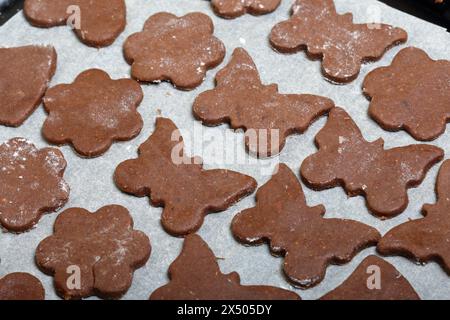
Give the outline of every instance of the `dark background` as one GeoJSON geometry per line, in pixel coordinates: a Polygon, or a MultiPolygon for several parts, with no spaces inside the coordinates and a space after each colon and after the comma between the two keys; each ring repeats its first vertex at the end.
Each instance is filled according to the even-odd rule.
{"type": "MultiPolygon", "coordinates": [[[[444,27],[450,30],[450,0],[378,0],[391,6],[418,17],[444,27]]],[[[23,0],[8,0],[10,4],[0,9],[1,13],[0,18],[0,25],[4,24],[7,20],[19,11],[23,6],[23,0]]],[[[6,0],[0,0],[1,2],[6,0]]]]}

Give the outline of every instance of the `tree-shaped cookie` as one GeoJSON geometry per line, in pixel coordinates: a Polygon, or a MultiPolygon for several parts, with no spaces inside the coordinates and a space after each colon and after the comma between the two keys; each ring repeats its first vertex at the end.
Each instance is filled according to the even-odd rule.
{"type": "Polygon", "coordinates": [[[450,60],[433,60],[421,49],[410,47],[400,51],[394,59],[390,66],[376,69],[369,73],[365,79],[363,86],[364,93],[371,99],[369,110],[371,117],[385,129],[392,131],[405,130],[417,140],[425,141],[435,139],[445,131],[446,124],[450,118],[450,60]]]}
{"type": "Polygon", "coordinates": [[[195,116],[207,125],[218,125],[227,121],[233,129],[244,128],[246,131],[246,146],[250,153],[261,156],[269,156],[277,154],[284,146],[287,136],[291,134],[304,132],[312,122],[330,110],[334,105],[333,101],[323,97],[304,94],[279,94],[277,84],[262,85],[257,69],[248,53],[242,47],[234,50],[230,63],[216,75],[216,88],[200,94],[194,102],[193,111],[195,116]]]}
{"type": "Polygon", "coordinates": [[[54,283],[57,293],[65,299],[77,299],[95,295],[105,298],[119,298],[128,290],[132,283],[133,271],[145,265],[150,255],[151,247],[148,237],[142,232],[133,229],[133,220],[126,208],[116,205],[108,205],[93,213],[81,208],[69,208],[59,215],[55,222],[53,234],[42,241],[37,248],[35,257],[37,265],[43,272],[54,276],[54,283]]]}
{"type": "Polygon", "coordinates": [[[132,65],[131,73],[134,78],[140,81],[157,83],[161,81],[169,81],[179,89],[190,90],[200,85],[203,81],[207,70],[213,68],[222,62],[225,55],[225,48],[222,42],[213,36],[214,28],[212,20],[206,15],[198,12],[190,13],[181,17],[165,12],[161,12],[151,16],[146,22],[142,31],[129,36],[124,45],[124,54],[128,63],[132,65]]]}
{"type": "Polygon", "coordinates": [[[183,149],[183,141],[178,129],[171,120],[164,118],[157,118],[155,131],[146,142],[139,147],[139,158],[122,162],[116,169],[114,178],[117,185],[122,191],[138,196],[149,196],[152,205],[164,207],[161,219],[162,224],[166,231],[173,235],[182,236],[196,231],[202,225],[205,214],[225,210],[243,197],[253,192],[256,187],[256,181],[249,176],[232,171],[219,169],[213,170],[204,170],[198,157],[190,158],[185,155],[183,149]]]}
{"type": "Polygon", "coordinates": [[[322,297],[321,300],[419,300],[420,298],[411,285],[400,273],[395,267],[386,261],[374,255],[365,258],[352,274],[343,283],[333,290],[322,297]]]}
{"type": "Polygon", "coordinates": [[[219,16],[228,19],[232,19],[243,15],[247,13],[254,15],[261,15],[269,13],[275,11],[281,2],[281,0],[211,0],[211,5],[215,13],[219,16]]]}
{"type": "Polygon", "coordinates": [[[13,273],[0,277],[0,301],[9,300],[45,300],[45,291],[40,280],[30,274],[26,273],[16,272],[18,273],[13,273]]]}
{"type": "Polygon", "coordinates": [[[419,185],[423,180],[428,170],[443,158],[443,150],[435,146],[420,144],[398,147],[386,150],[384,148],[384,142],[381,138],[372,142],[366,141],[361,132],[348,114],[342,108],[335,108],[330,112],[328,121],[324,128],[317,134],[315,141],[319,151],[305,159],[301,166],[301,174],[306,184],[314,189],[319,190],[341,186],[346,190],[349,196],[364,195],[368,208],[374,215],[384,218],[390,218],[403,212],[408,204],[407,189],[419,185]]]}
{"type": "Polygon", "coordinates": [[[316,285],[323,280],[329,264],[343,264],[349,262],[357,253],[365,248],[376,244],[380,237],[377,230],[359,222],[341,219],[324,219],[325,208],[321,205],[313,207],[307,206],[303,191],[299,182],[291,170],[285,164],[280,164],[275,174],[268,183],[259,189],[256,195],[256,206],[245,210],[235,216],[232,223],[232,231],[237,240],[245,244],[256,245],[267,242],[275,255],[284,255],[284,273],[293,284],[302,288],[308,288],[316,285]]]}
{"type": "Polygon", "coordinates": [[[238,273],[223,274],[220,269],[213,252],[203,240],[200,236],[193,234],[186,237],[181,254],[171,265],[169,269],[170,282],[166,285],[159,288],[151,294],[150,299],[155,300],[296,300],[301,298],[296,293],[279,288],[268,286],[245,286],[240,284],[240,278],[238,273]]]}
{"type": "Polygon", "coordinates": [[[62,153],[56,148],[37,149],[31,142],[23,138],[14,138],[0,145],[0,225],[12,232],[23,232],[31,229],[39,220],[43,214],[58,210],[66,203],[69,197],[69,188],[63,177],[66,166],[66,162],[62,153]]]}
{"type": "Polygon", "coordinates": [[[0,48],[0,89],[1,93],[0,108],[0,124],[15,127],[20,126],[40,104],[49,82],[53,76],[56,69],[57,54],[53,47],[33,46],[23,46],[25,47],[7,48],[0,48]]]}
{"type": "Polygon", "coordinates": [[[445,271],[450,275],[450,252],[449,248],[450,238],[450,161],[446,160],[441,166],[437,180],[436,187],[437,201],[434,205],[428,204],[424,205],[422,211],[424,218],[406,222],[390,230],[381,240],[377,248],[378,252],[384,255],[400,255],[408,257],[416,261],[423,263],[434,261],[440,264],[445,271]]]}
{"type": "Polygon", "coordinates": [[[270,43],[277,50],[284,53],[293,53],[305,49],[308,56],[314,59],[322,59],[322,71],[325,77],[334,82],[345,83],[352,81],[358,76],[362,62],[379,60],[388,48],[407,40],[407,33],[402,29],[383,24],[354,24],[352,13],[347,13],[342,15],[337,13],[333,0],[296,0],[292,8],[292,16],[287,20],[276,24],[270,33],[270,43]]]}
{"type": "Polygon", "coordinates": [[[64,25],[66,24],[73,28],[80,41],[89,46],[98,47],[103,47],[111,45],[124,29],[126,24],[126,6],[124,0],[29,0],[25,0],[24,7],[24,14],[27,20],[33,25],[39,27],[47,28],[64,25]]]}
{"type": "Polygon", "coordinates": [[[114,141],[130,140],[139,134],[143,125],[142,118],[136,110],[143,98],[143,93],[141,87],[136,81],[129,79],[112,80],[106,72],[98,69],[91,69],[81,73],[72,84],[62,84],[51,88],[47,91],[43,100],[45,108],[49,115],[44,124],[42,131],[43,135],[49,142],[57,144],[71,144],[78,153],[87,157],[99,156],[108,150],[114,141]]]}

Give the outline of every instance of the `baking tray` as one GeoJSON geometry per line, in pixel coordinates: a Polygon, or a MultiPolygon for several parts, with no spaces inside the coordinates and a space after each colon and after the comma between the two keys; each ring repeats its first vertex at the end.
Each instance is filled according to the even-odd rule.
{"type": "MultiPolygon", "coordinates": [[[[281,93],[311,93],[329,97],[346,110],[360,127],[366,139],[372,141],[380,137],[384,138],[387,148],[417,143],[405,132],[392,133],[384,131],[367,116],[368,103],[362,93],[361,84],[365,75],[374,68],[390,64],[394,56],[404,45],[393,48],[379,62],[364,65],[358,79],[350,84],[339,86],[327,82],[321,75],[320,62],[307,59],[305,54],[283,55],[273,52],[268,43],[268,35],[272,27],[289,16],[291,0],[283,0],[281,6],[274,13],[258,17],[248,15],[232,20],[221,19],[213,14],[207,0],[127,0],[127,27],[111,47],[100,49],[90,48],[80,43],[72,31],[65,26],[48,29],[31,27],[20,12],[0,28],[0,45],[5,47],[32,44],[52,44],[58,52],[58,69],[50,85],[69,83],[82,71],[91,68],[102,68],[114,78],[129,77],[130,67],[123,58],[122,45],[127,36],[141,30],[146,19],[155,12],[166,11],[179,15],[199,11],[209,15],[215,23],[215,35],[225,43],[228,55],[220,66],[208,72],[204,83],[194,91],[186,92],[177,90],[167,83],[143,86],[145,97],[139,109],[145,124],[141,134],[131,141],[114,144],[105,155],[94,159],[82,159],[68,146],[60,147],[68,163],[65,178],[71,188],[70,200],[65,207],[82,207],[92,211],[112,203],[123,205],[129,209],[134,219],[136,229],[144,231],[150,237],[153,249],[150,259],[145,266],[135,272],[132,286],[123,299],[147,299],[152,291],[168,282],[167,271],[170,264],[179,254],[183,240],[171,236],[164,232],[160,225],[161,208],[151,207],[147,198],[139,198],[121,193],[113,183],[112,176],[117,165],[124,160],[136,157],[138,146],[146,140],[154,129],[155,118],[160,115],[171,118],[181,130],[186,141],[188,153],[203,156],[206,168],[227,168],[251,175],[262,185],[267,182],[277,162],[284,162],[298,175],[300,164],[307,156],[315,152],[314,137],[327,121],[325,117],[313,124],[305,134],[289,137],[284,149],[279,157],[264,160],[248,159],[246,163],[224,163],[222,155],[203,153],[214,137],[223,137],[229,126],[224,125],[212,128],[202,126],[192,115],[192,104],[197,94],[214,87],[214,74],[226,65],[234,48],[242,46],[252,55],[264,83],[278,83],[281,93]]],[[[253,194],[224,212],[208,215],[198,233],[207,241],[219,259],[220,268],[224,273],[238,271],[244,284],[264,284],[295,290],[305,299],[316,299],[342,283],[365,257],[376,251],[372,248],[363,251],[346,265],[328,267],[325,279],[316,287],[306,290],[298,290],[289,285],[281,271],[282,259],[271,256],[267,246],[245,247],[234,240],[230,231],[230,222],[236,213],[255,204],[253,194]]],[[[363,222],[377,228],[383,234],[400,223],[421,217],[420,210],[423,204],[435,202],[434,185],[439,166],[434,166],[419,187],[408,191],[410,204],[403,214],[384,222],[369,214],[362,197],[348,198],[342,188],[316,192],[304,187],[308,205],[325,204],[327,211],[325,217],[349,218],[363,222]]],[[[450,36],[444,29],[394,9],[374,0],[335,0],[339,12],[354,12],[355,22],[380,21],[404,28],[409,34],[408,46],[416,46],[425,50],[435,59],[450,59],[450,36]]],[[[18,271],[30,272],[43,281],[47,299],[58,299],[52,284],[53,278],[40,272],[34,262],[35,249],[40,241],[51,234],[57,213],[44,216],[34,230],[23,234],[0,233],[0,275],[18,271]]],[[[402,257],[386,257],[410,282],[423,299],[450,299],[450,279],[435,262],[420,266],[402,257]]],[[[47,115],[40,106],[20,128],[0,127],[0,142],[18,136],[28,138],[40,147],[48,146],[41,136],[41,127],[47,115]]],[[[223,152],[244,151],[243,133],[235,133],[235,143],[226,144],[223,152]]],[[[431,144],[450,151],[450,129],[431,144]]]]}

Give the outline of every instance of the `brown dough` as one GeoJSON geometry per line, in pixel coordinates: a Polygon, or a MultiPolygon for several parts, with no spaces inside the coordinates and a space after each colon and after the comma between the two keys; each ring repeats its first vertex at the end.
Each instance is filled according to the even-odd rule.
{"type": "Polygon", "coordinates": [[[316,285],[323,280],[329,264],[343,264],[349,262],[359,251],[376,244],[381,236],[376,229],[356,221],[340,219],[324,219],[325,209],[322,205],[311,207],[307,206],[303,191],[299,182],[291,170],[284,164],[280,164],[276,172],[270,181],[258,190],[256,197],[256,206],[245,210],[235,216],[232,222],[232,231],[237,240],[243,243],[251,245],[258,245],[265,242],[269,243],[271,251],[275,254],[284,256],[284,273],[293,284],[302,288],[308,288],[316,285]]]}
{"type": "Polygon", "coordinates": [[[312,122],[329,111],[334,105],[333,101],[324,97],[302,94],[279,94],[277,84],[266,85],[262,84],[256,67],[248,53],[243,48],[237,48],[233,53],[231,60],[227,66],[216,74],[216,88],[200,94],[194,102],[193,111],[195,116],[207,125],[217,125],[228,121],[233,129],[244,128],[246,132],[246,146],[250,153],[255,154],[262,157],[278,154],[284,146],[287,136],[291,134],[304,132],[312,122]],[[271,132],[275,132],[274,137],[271,132]]]}
{"type": "Polygon", "coordinates": [[[213,252],[203,240],[200,236],[193,234],[186,237],[181,254],[171,265],[169,269],[169,273],[170,283],[164,286],[159,288],[151,294],[150,299],[153,300],[299,300],[300,298],[296,293],[279,288],[268,286],[245,286],[240,284],[240,278],[238,273],[223,274],[220,269],[213,252]]]}
{"type": "Polygon", "coordinates": [[[202,224],[206,214],[225,210],[243,197],[253,192],[256,188],[256,181],[249,176],[232,171],[219,169],[213,170],[204,170],[199,158],[188,158],[183,152],[183,141],[176,126],[171,120],[164,118],[157,118],[155,131],[146,142],[139,147],[139,157],[121,163],[116,169],[114,178],[117,185],[122,191],[138,196],[149,196],[152,205],[164,207],[161,219],[162,225],[168,233],[178,236],[183,236],[196,231],[202,224]]]}
{"type": "Polygon", "coordinates": [[[445,131],[446,124],[450,119],[450,60],[433,60],[421,49],[410,47],[400,51],[394,59],[391,66],[376,69],[366,76],[363,86],[364,93],[371,99],[369,110],[371,117],[385,129],[392,131],[405,130],[418,140],[426,141],[435,139],[445,131]]]}
{"type": "Polygon", "coordinates": [[[425,263],[431,261],[436,261],[450,276],[450,253],[449,249],[450,237],[450,160],[446,160],[441,166],[437,180],[436,187],[437,201],[434,205],[428,204],[424,205],[422,211],[424,218],[406,222],[390,230],[381,240],[377,248],[378,252],[384,255],[400,255],[408,257],[420,263],[425,263]]]}
{"type": "Polygon", "coordinates": [[[283,53],[294,53],[305,49],[307,54],[311,59],[322,59],[322,72],[327,79],[339,83],[347,83],[356,79],[360,71],[361,64],[367,61],[379,60],[388,48],[407,41],[407,33],[402,29],[383,24],[354,24],[352,13],[341,15],[337,13],[333,0],[296,0],[292,8],[292,14],[291,18],[275,25],[270,34],[270,43],[277,50],[283,53]]]}
{"type": "Polygon", "coordinates": [[[0,91],[2,94],[2,98],[0,102],[0,124],[10,126],[16,127],[21,125],[41,103],[41,99],[44,94],[49,82],[55,73],[57,56],[55,49],[50,46],[23,46],[25,47],[7,48],[0,48],[0,91]]]}
{"type": "Polygon", "coordinates": [[[69,188],[63,177],[66,166],[66,162],[62,153],[56,148],[37,149],[32,143],[23,138],[14,138],[0,145],[0,179],[2,187],[0,189],[0,224],[9,231],[16,232],[23,232],[32,228],[39,220],[43,214],[58,210],[67,202],[69,195],[69,188]]]}
{"type": "Polygon", "coordinates": [[[169,81],[175,86],[180,89],[190,90],[200,85],[203,81],[207,70],[215,67],[223,61],[225,54],[225,48],[222,42],[213,36],[214,28],[212,20],[206,15],[198,12],[190,13],[181,17],[165,12],[161,12],[149,17],[144,26],[143,31],[130,35],[124,45],[124,54],[128,63],[132,65],[131,72],[132,76],[140,81],[157,83],[161,81],[169,81]]]}
{"type": "Polygon", "coordinates": [[[53,235],[41,241],[36,250],[36,263],[43,272],[54,276],[54,283],[57,293],[65,299],[77,299],[95,295],[105,298],[118,298],[125,294],[131,285],[134,270],[144,266],[150,255],[151,250],[150,241],[144,233],[133,229],[133,220],[126,208],[116,205],[108,205],[93,213],[81,208],[69,208],[59,215],[55,222],[53,235]],[[76,279],[78,275],[80,280],[78,289],[76,279]]]}
{"type": "Polygon", "coordinates": [[[0,278],[0,301],[9,300],[45,300],[45,291],[39,279],[30,274],[26,273],[12,273],[0,278]]]}
{"type": "Polygon", "coordinates": [[[81,73],[72,84],[66,84],[58,85],[49,89],[44,98],[44,106],[49,115],[44,124],[42,132],[44,137],[50,142],[60,145],[69,143],[73,145],[74,149],[80,154],[87,157],[96,157],[107,151],[114,141],[123,141],[132,139],[139,134],[143,126],[142,118],[136,110],[143,98],[143,93],[141,87],[136,81],[129,79],[112,80],[106,72],[96,69],[91,69],[81,73]]]}
{"type": "Polygon", "coordinates": [[[319,151],[305,159],[301,166],[301,175],[307,185],[314,189],[319,190],[341,186],[346,190],[349,196],[364,195],[370,211],[375,215],[382,218],[391,218],[403,212],[408,204],[407,189],[420,185],[428,171],[433,165],[442,160],[444,153],[442,149],[434,146],[422,144],[412,145],[385,150],[383,138],[367,143],[359,129],[348,114],[342,108],[334,108],[329,115],[329,119],[326,125],[317,135],[315,141],[319,151]]]}
{"type": "Polygon", "coordinates": [[[338,287],[322,297],[321,300],[420,300],[420,298],[406,278],[403,277],[395,267],[386,261],[376,256],[372,255],[365,258],[352,274],[338,287]],[[379,276],[379,282],[375,279],[379,276]]]}
{"type": "Polygon", "coordinates": [[[254,15],[261,15],[273,12],[280,4],[282,0],[211,0],[211,5],[214,11],[218,16],[229,19],[233,19],[243,15],[247,13],[254,15]]]}
{"type": "Polygon", "coordinates": [[[28,21],[34,26],[46,28],[65,25],[69,22],[75,22],[76,16],[79,12],[79,28],[72,23],[70,27],[75,26],[74,30],[80,41],[89,46],[98,47],[105,47],[111,45],[122,32],[125,28],[126,22],[126,6],[124,0],[42,0],[25,0],[24,7],[24,14],[28,21]]]}

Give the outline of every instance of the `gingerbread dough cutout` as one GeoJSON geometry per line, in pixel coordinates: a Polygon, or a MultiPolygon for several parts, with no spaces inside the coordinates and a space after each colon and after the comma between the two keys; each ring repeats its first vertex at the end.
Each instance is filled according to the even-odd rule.
{"type": "Polygon", "coordinates": [[[332,100],[318,96],[303,94],[279,94],[277,84],[266,85],[262,84],[255,64],[247,52],[242,47],[234,50],[230,63],[216,75],[216,88],[200,94],[194,102],[193,111],[196,118],[201,120],[204,124],[213,126],[226,122],[234,129],[242,128],[246,130],[246,146],[250,153],[263,157],[271,156],[279,153],[284,146],[287,136],[291,134],[304,132],[314,120],[328,112],[334,105],[332,100]]]}
{"type": "Polygon", "coordinates": [[[140,86],[136,81],[129,79],[112,80],[106,72],[98,69],[91,69],[81,73],[72,84],[63,84],[50,88],[44,96],[44,106],[49,115],[43,126],[42,132],[44,137],[50,142],[60,145],[71,144],[80,155],[87,157],[96,157],[107,151],[114,141],[123,141],[132,139],[139,134],[143,126],[143,121],[140,115],[136,110],[143,98],[143,92],[140,86]]]}
{"type": "Polygon", "coordinates": [[[186,237],[181,254],[171,265],[169,271],[170,283],[154,291],[150,297],[151,300],[299,300],[300,298],[296,293],[279,288],[268,286],[245,286],[240,284],[240,278],[238,273],[234,272],[225,275],[221,272],[215,256],[212,251],[200,236],[193,234],[186,237]]]}
{"type": "Polygon", "coordinates": [[[395,267],[386,261],[374,255],[371,255],[364,259],[352,274],[339,286],[322,297],[321,300],[420,300],[420,298],[411,285],[399,272],[395,267]]]}
{"type": "Polygon", "coordinates": [[[446,160],[442,165],[439,171],[436,186],[437,202],[434,204],[428,204],[424,205],[422,211],[424,218],[406,222],[390,230],[381,240],[377,248],[378,252],[384,255],[402,255],[421,263],[432,261],[438,262],[446,272],[450,275],[450,253],[448,249],[448,244],[450,241],[450,218],[449,214],[450,202],[450,161],[446,160]]]}
{"type": "Polygon", "coordinates": [[[125,294],[131,285],[134,270],[143,266],[148,260],[151,250],[150,241],[144,233],[133,229],[133,220],[126,208],[116,205],[108,205],[93,213],[81,208],[69,208],[59,215],[55,222],[53,235],[41,241],[37,249],[35,258],[38,266],[42,271],[54,277],[54,283],[57,293],[65,299],[78,299],[95,295],[104,298],[118,298],[125,294]]]}
{"type": "Polygon", "coordinates": [[[0,180],[2,184],[0,191],[0,225],[12,232],[22,232],[30,230],[40,219],[43,214],[56,211],[66,203],[69,197],[69,187],[63,179],[66,163],[63,154],[56,148],[37,149],[31,142],[23,138],[14,138],[0,145],[0,180]]]}
{"type": "Polygon", "coordinates": [[[24,47],[6,48],[0,48],[0,90],[2,94],[2,98],[0,102],[0,124],[8,126],[18,127],[28,118],[39,105],[49,83],[55,72],[56,68],[57,55],[55,49],[50,46],[22,46],[24,47]]]}
{"type": "Polygon", "coordinates": [[[132,76],[139,81],[157,83],[164,81],[169,81],[179,89],[190,90],[200,85],[206,76],[206,71],[215,67],[223,61],[225,54],[225,46],[220,40],[213,36],[214,28],[212,20],[206,15],[198,12],[190,13],[181,17],[165,12],[152,15],[146,22],[142,32],[132,34],[126,41],[124,45],[124,54],[128,63],[132,65],[131,70],[132,76]]]}
{"type": "Polygon", "coordinates": [[[26,273],[12,273],[0,278],[0,301],[10,300],[14,301],[21,300],[45,300],[45,291],[39,279],[30,274],[26,273]]]}
{"type": "Polygon", "coordinates": [[[407,33],[402,29],[383,24],[353,24],[353,14],[347,13],[342,15],[337,13],[333,0],[296,0],[292,8],[292,16],[287,20],[276,24],[270,33],[270,42],[273,48],[282,53],[293,53],[304,50],[311,59],[322,59],[322,72],[328,80],[338,83],[347,83],[356,79],[364,62],[379,60],[388,48],[407,41],[407,33]]]}
{"type": "Polygon", "coordinates": [[[407,189],[417,186],[423,181],[427,172],[433,165],[442,160],[444,154],[442,149],[431,145],[419,144],[393,148],[385,151],[383,138],[369,143],[364,138],[361,132],[348,114],[342,108],[335,108],[330,112],[328,121],[324,128],[317,134],[315,141],[319,151],[305,159],[301,166],[301,175],[307,185],[313,189],[318,190],[342,186],[349,196],[363,195],[366,199],[366,203],[370,211],[376,216],[383,218],[391,218],[403,212],[408,204],[407,189]]]}
{"type": "Polygon", "coordinates": [[[24,14],[27,19],[33,26],[47,28],[58,26],[67,25],[73,29],[80,41],[89,46],[96,47],[105,47],[111,45],[126,27],[126,6],[124,0],[54,0],[25,0],[24,7],[24,14]]]}
{"type": "Polygon", "coordinates": [[[284,256],[284,272],[290,282],[297,286],[305,289],[316,285],[322,281],[325,276],[327,267],[331,264],[343,264],[348,262],[360,251],[370,246],[375,245],[381,236],[376,229],[356,221],[340,219],[324,219],[325,209],[322,205],[311,207],[307,206],[303,191],[299,182],[291,170],[285,164],[280,164],[276,174],[256,193],[256,206],[245,210],[235,216],[232,222],[232,231],[237,240],[248,245],[257,245],[267,242],[274,254],[284,256]]]}
{"type": "Polygon", "coordinates": [[[282,0],[211,0],[211,5],[215,13],[219,16],[228,19],[233,19],[248,13],[252,15],[263,15],[275,11],[280,4],[282,0]]]}
{"type": "Polygon", "coordinates": [[[426,141],[432,140],[444,133],[446,124],[450,119],[450,60],[433,60],[421,49],[410,47],[400,51],[394,59],[390,66],[376,69],[368,74],[363,85],[364,92],[371,101],[368,114],[383,128],[390,131],[397,131],[404,129],[417,140],[426,141]]]}
{"type": "Polygon", "coordinates": [[[218,169],[212,170],[204,170],[199,157],[190,158],[185,155],[183,149],[183,141],[178,129],[171,120],[164,118],[157,118],[155,131],[146,142],[139,147],[139,157],[121,163],[116,169],[114,178],[117,185],[122,191],[138,196],[149,196],[152,205],[164,207],[161,219],[162,225],[167,232],[176,236],[184,236],[199,229],[203,222],[205,215],[209,213],[223,211],[256,189],[256,181],[248,176],[234,171],[218,169]]]}

